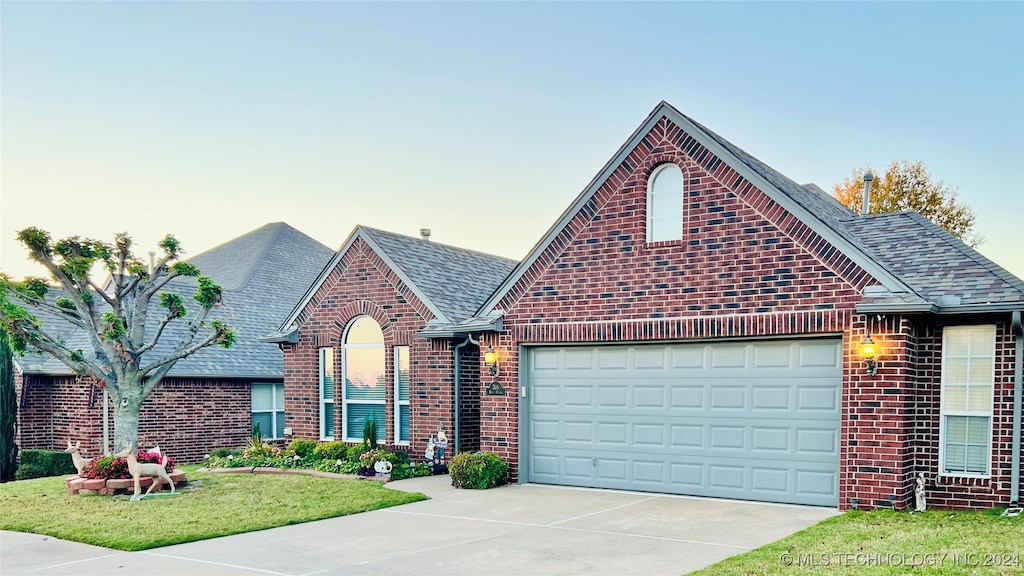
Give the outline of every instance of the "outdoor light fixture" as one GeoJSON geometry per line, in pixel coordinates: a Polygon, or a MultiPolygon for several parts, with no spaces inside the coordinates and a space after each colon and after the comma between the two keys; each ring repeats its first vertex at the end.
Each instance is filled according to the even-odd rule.
{"type": "Polygon", "coordinates": [[[870,376],[876,375],[877,371],[877,352],[875,344],[869,333],[863,341],[861,345],[861,353],[864,359],[865,372],[870,376]]]}
{"type": "Polygon", "coordinates": [[[484,364],[488,367],[490,376],[494,377],[499,374],[499,370],[498,353],[494,350],[492,346],[489,346],[484,352],[484,364]]]}

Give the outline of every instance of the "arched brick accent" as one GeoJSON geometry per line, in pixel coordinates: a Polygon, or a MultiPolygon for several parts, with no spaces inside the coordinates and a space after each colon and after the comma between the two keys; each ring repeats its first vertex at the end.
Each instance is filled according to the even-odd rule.
{"type": "Polygon", "coordinates": [[[329,346],[337,346],[341,344],[341,339],[345,329],[355,317],[366,315],[374,319],[378,324],[383,332],[386,345],[393,345],[393,338],[391,320],[385,311],[378,305],[372,302],[360,299],[349,303],[338,311],[333,324],[330,328],[329,346]]]}

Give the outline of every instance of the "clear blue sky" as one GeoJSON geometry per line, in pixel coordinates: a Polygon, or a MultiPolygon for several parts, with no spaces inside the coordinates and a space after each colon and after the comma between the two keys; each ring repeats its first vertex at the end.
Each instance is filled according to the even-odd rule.
{"type": "Polygon", "coordinates": [[[17,230],[34,224],[61,236],[80,234],[109,240],[118,230],[131,233],[146,251],[170,231],[194,254],[269,222],[283,220],[337,249],[357,222],[415,236],[420,227],[432,227],[435,240],[521,259],[656,104],[663,99],[798,182],[830,188],[859,166],[882,167],[892,160],[921,160],[977,212],[983,254],[1024,277],[1024,3],[197,3],[54,3],[5,1],[0,8],[0,268],[16,277],[42,272],[13,240],[17,230]]]}

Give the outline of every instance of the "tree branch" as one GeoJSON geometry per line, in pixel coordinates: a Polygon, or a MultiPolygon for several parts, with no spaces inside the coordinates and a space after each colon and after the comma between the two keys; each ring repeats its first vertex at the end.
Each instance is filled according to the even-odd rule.
{"type": "Polygon", "coordinates": [[[170,310],[167,315],[163,318],[158,326],[156,331],[150,342],[136,350],[135,354],[137,358],[142,356],[142,355],[155,347],[163,332],[167,325],[177,317],[172,315],[170,310]]]}
{"type": "Polygon", "coordinates": [[[109,297],[106,292],[96,285],[90,278],[86,278],[87,284],[92,290],[93,292],[98,293],[109,306],[119,313],[121,306],[117,301],[109,297]]]}
{"type": "MultiPolygon", "coordinates": [[[[176,361],[184,358],[192,354],[201,349],[215,344],[220,337],[220,333],[214,331],[198,343],[182,348],[180,344],[178,348],[172,353],[142,369],[141,372],[145,374],[162,367],[167,367],[160,375],[161,379],[176,361]]],[[[156,386],[160,381],[152,377],[147,382],[143,391],[143,395],[148,395],[156,386]]]]}
{"type": "Polygon", "coordinates": [[[85,372],[99,379],[110,382],[114,380],[113,375],[85,357],[80,361],[72,359],[73,352],[67,346],[60,343],[52,336],[40,330],[30,333],[18,326],[19,335],[29,344],[38,349],[48,353],[67,366],[74,372],[79,373],[85,372]]]}
{"type": "MultiPolygon", "coordinates": [[[[28,294],[17,291],[10,292],[20,300],[31,307],[49,312],[58,316],[63,320],[79,328],[84,330],[88,329],[88,325],[79,318],[77,311],[73,312],[50,303],[43,299],[36,298],[28,294]]],[[[41,327],[41,324],[36,325],[41,327]]]]}

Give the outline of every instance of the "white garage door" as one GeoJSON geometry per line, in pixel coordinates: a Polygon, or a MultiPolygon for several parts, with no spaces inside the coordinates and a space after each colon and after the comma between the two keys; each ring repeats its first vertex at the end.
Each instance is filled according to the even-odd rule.
{"type": "Polygon", "coordinates": [[[840,403],[842,356],[840,339],[802,339],[798,340],[703,343],[545,347],[527,348],[523,465],[529,482],[833,506],[838,506],[840,403]]]}

